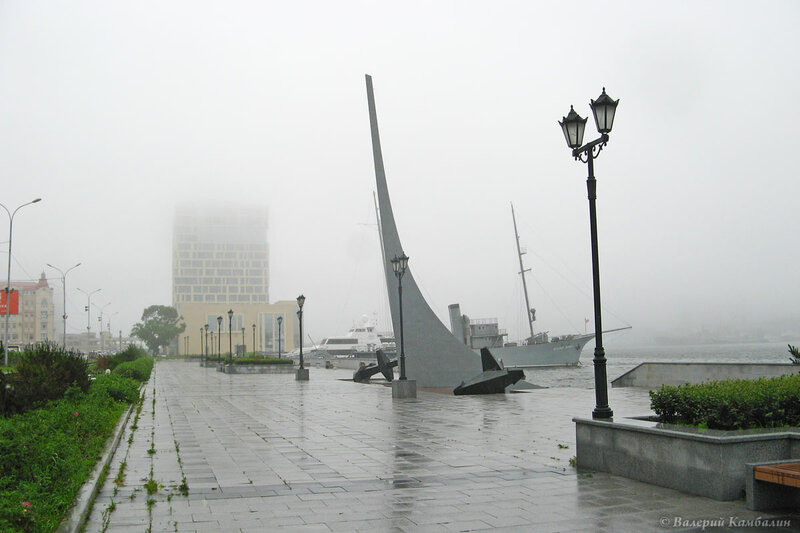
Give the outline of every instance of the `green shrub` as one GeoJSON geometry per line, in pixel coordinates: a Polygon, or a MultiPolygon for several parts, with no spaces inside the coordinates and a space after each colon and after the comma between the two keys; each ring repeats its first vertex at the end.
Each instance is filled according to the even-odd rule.
{"type": "Polygon", "coordinates": [[[95,389],[96,382],[86,395],[77,387],[70,388],[66,397],[41,408],[0,420],[0,531],[7,532],[37,531],[53,532],[71,504],[77,492],[94,466],[126,405],[95,389]]]}
{"type": "Polygon", "coordinates": [[[753,380],[740,379],[711,382],[695,385],[663,386],[657,391],[650,391],[651,407],[661,422],[704,426],[714,429],[743,429],[767,427],[800,426],[800,374],[753,380]]]}
{"type": "Polygon", "coordinates": [[[89,389],[89,380],[88,363],[81,353],[65,350],[53,343],[42,343],[29,350],[24,351],[21,355],[14,374],[3,380],[10,387],[0,395],[1,407],[4,414],[21,412],[41,406],[48,401],[60,399],[69,387],[74,385],[84,392],[89,389]]]}
{"type": "Polygon", "coordinates": [[[139,358],[148,356],[148,354],[145,350],[133,345],[128,345],[124,350],[114,355],[102,356],[98,357],[97,362],[97,366],[98,370],[104,370],[108,369],[113,370],[119,365],[126,362],[132,362],[139,358]]]}
{"type": "Polygon", "coordinates": [[[116,374],[104,374],[97,377],[96,381],[91,385],[89,393],[93,395],[104,395],[109,397],[118,402],[132,403],[138,399],[139,395],[139,384],[133,379],[116,374]]]}
{"type": "Polygon", "coordinates": [[[135,379],[141,382],[148,380],[153,366],[153,361],[152,357],[147,356],[145,357],[141,357],[133,361],[121,363],[113,370],[113,374],[135,379]]]}

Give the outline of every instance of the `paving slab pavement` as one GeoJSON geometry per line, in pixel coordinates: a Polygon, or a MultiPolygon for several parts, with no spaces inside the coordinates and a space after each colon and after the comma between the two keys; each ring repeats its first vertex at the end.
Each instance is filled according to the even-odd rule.
{"type": "MultiPolygon", "coordinates": [[[[129,423],[87,524],[86,532],[255,532],[284,531],[325,532],[386,531],[409,532],[448,531],[592,532],[689,531],[800,531],[800,513],[756,513],[747,510],[743,501],[720,502],[601,473],[579,472],[569,464],[575,453],[574,416],[589,416],[594,406],[594,390],[557,388],[505,395],[455,396],[420,390],[417,399],[392,400],[390,386],[349,382],[352,371],[311,368],[310,381],[296,381],[293,374],[227,375],[191,362],[159,361],[147,386],[141,411],[129,423]],[[749,520],[782,519],[782,526],[737,527],[735,520],[749,520]],[[709,523],[725,523],[725,528],[709,527],[709,523]]],[[[610,404],[617,417],[649,414],[648,392],[638,389],[610,389],[610,404]]],[[[535,383],[535,370],[527,375],[535,383]]]]}

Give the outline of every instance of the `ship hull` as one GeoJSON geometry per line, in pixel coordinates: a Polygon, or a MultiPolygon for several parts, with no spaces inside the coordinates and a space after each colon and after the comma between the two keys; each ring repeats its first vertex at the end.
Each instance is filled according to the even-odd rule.
{"type": "Polygon", "coordinates": [[[579,364],[582,350],[587,343],[595,337],[592,333],[587,335],[576,335],[572,338],[532,345],[509,346],[498,348],[489,348],[494,356],[502,362],[505,368],[514,368],[560,366],[574,366],[579,364]]]}

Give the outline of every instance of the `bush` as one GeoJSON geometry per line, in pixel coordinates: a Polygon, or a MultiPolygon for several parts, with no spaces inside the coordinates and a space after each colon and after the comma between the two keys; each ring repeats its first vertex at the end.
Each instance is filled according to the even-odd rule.
{"type": "Polygon", "coordinates": [[[134,361],[139,358],[149,356],[145,350],[130,344],[122,351],[114,355],[102,356],[98,357],[97,362],[97,369],[102,371],[108,369],[112,370],[122,363],[134,361]]]}
{"type": "Polygon", "coordinates": [[[99,376],[90,388],[90,394],[95,395],[107,396],[118,402],[131,403],[137,400],[139,396],[139,386],[137,382],[130,378],[115,374],[104,374],[99,376]]]}
{"type": "Polygon", "coordinates": [[[2,403],[0,407],[4,414],[26,411],[40,406],[49,401],[60,399],[71,385],[77,386],[83,393],[89,389],[88,361],[78,352],[65,350],[53,343],[43,343],[21,353],[15,374],[2,378],[2,385],[9,385],[8,391],[4,389],[0,399],[2,403]]]}
{"type": "MultiPolygon", "coordinates": [[[[0,420],[0,531],[7,532],[38,531],[54,531],[74,499],[77,492],[93,468],[105,444],[127,404],[111,399],[126,387],[119,376],[102,376],[90,388],[88,394],[82,393],[78,387],[71,387],[64,398],[41,408],[0,420]]],[[[137,391],[136,383],[128,380],[137,391]]]]}
{"type": "Polygon", "coordinates": [[[113,374],[134,379],[141,382],[145,381],[149,378],[153,365],[153,361],[152,357],[146,356],[145,357],[141,357],[133,361],[121,363],[113,370],[113,374]]]}
{"type": "Polygon", "coordinates": [[[800,374],[753,380],[740,379],[711,382],[695,385],[663,386],[657,391],[650,391],[651,407],[661,422],[704,426],[713,429],[743,429],[769,427],[800,426],[800,374]]]}

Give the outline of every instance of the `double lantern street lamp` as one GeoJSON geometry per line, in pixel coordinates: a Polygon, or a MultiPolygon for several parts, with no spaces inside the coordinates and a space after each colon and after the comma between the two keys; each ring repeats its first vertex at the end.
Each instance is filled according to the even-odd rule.
{"type": "Polygon", "coordinates": [[[403,320],[402,293],[402,278],[406,271],[409,258],[402,252],[400,257],[395,256],[391,261],[393,270],[398,280],[399,309],[400,325],[400,380],[407,380],[406,373],[404,347],[403,320]]]}
{"type": "Polygon", "coordinates": [[[8,366],[9,325],[9,317],[11,309],[10,301],[11,293],[11,258],[13,219],[15,215],[21,208],[41,201],[41,198],[37,198],[19,206],[12,212],[1,203],[0,206],[5,210],[9,217],[8,261],[7,278],[7,284],[5,290],[5,300],[6,304],[5,313],[5,332],[3,344],[4,358],[4,366],[8,366]]]}
{"type": "Polygon", "coordinates": [[[591,100],[590,104],[600,137],[583,146],[583,138],[587,118],[581,118],[571,106],[570,112],[559,123],[574,158],[588,164],[587,190],[589,202],[593,279],[595,336],[596,344],[594,355],[596,406],[592,414],[594,419],[608,419],[614,416],[608,402],[606,359],[602,341],[602,328],[596,212],[596,180],[594,174],[594,160],[606,145],[612,128],[616,110],[619,100],[613,100],[608,96],[604,89],[598,100],[591,100]]]}

